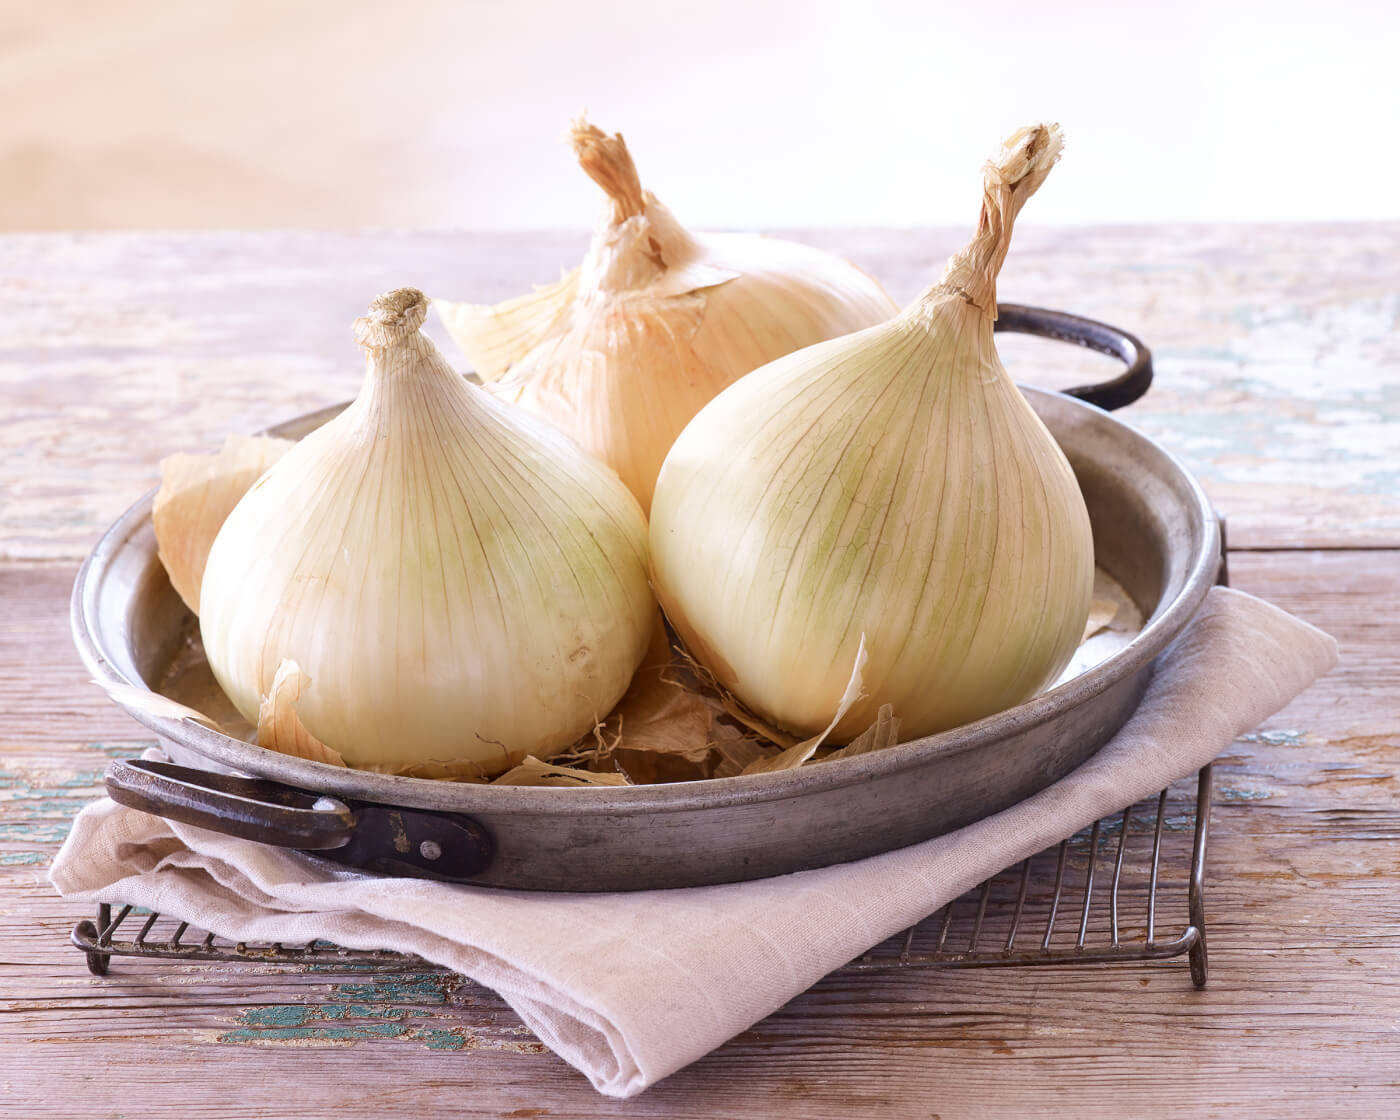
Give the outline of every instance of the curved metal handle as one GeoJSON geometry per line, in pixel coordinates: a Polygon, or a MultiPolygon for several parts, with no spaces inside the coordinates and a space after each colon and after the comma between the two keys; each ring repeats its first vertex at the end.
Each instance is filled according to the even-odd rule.
{"type": "Polygon", "coordinates": [[[395,876],[427,877],[456,882],[468,882],[488,867],[495,855],[494,840],[480,823],[465,816],[336,799],[266,780],[240,777],[147,760],[122,760],[110,764],[104,779],[109,794],[119,804],[247,840],[311,852],[352,867],[395,876]]]}
{"type": "Polygon", "coordinates": [[[228,835],[283,847],[320,851],[344,847],[355,829],[355,815],[347,803],[273,782],[215,773],[149,760],[119,760],[109,765],[104,778],[109,796],[120,804],[228,835]]]}
{"type": "Polygon", "coordinates": [[[1105,323],[1067,313],[1015,304],[998,304],[998,317],[994,330],[1024,333],[1076,344],[1122,360],[1128,368],[1117,377],[1103,382],[1079,386],[1065,390],[1065,394],[1110,411],[1129,405],[1143,396],[1152,383],[1153,375],[1151,352],[1136,336],[1105,323]]]}

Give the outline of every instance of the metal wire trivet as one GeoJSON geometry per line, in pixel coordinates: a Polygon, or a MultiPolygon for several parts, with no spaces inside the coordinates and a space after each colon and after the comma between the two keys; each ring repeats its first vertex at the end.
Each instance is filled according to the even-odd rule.
{"type": "MultiPolygon", "coordinates": [[[[1213,782],[1209,764],[1198,773],[1195,806],[1186,813],[1169,814],[1169,790],[1098,821],[1085,830],[991,878],[915,926],[845,966],[848,971],[920,967],[967,967],[1055,965],[1159,960],[1188,955],[1193,985],[1204,988],[1207,978],[1204,900],[1204,866],[1213,782]],[[1169,885],[1178,912],[1183,876],[1186,899],[1185,926],[1171,925],[1176,934],[1165,940],[1158,938],[1159,896],[1169,885]],[[1183,835],[1189,827],[1192,837],[1188,864],[1183,835]]],[[[101,903],[96,920],[80,920],[71,934],[74,945],[85,953],[91,973],[106,975],[112,956],[297,966],[412,969],[440,969],[418,956],[388,951],[350,950],[322,940],[303,945],[234,942],[155,913],[101,903]],[[155,935],[173,923],[174,931],[155,935]]]]}

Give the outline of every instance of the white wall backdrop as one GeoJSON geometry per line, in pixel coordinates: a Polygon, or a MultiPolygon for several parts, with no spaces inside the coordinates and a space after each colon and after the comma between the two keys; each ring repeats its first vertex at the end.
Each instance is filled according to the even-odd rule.
{"type": "Polygon", "coordinates": [[[967,223],[975,216],[978,166],[1002,135],[1033,119],[1059,120],[1068,140],[1061,167],[1035,202],[1037,222],[1400,218],[1400,4],[1378,0],[1134,3],[1004,0],[996,4],[867,0],[707,0],[703,4],[629,0],[409,0],[372,6],[336,0],[246,0],[227,3],[59,0],[0,6],[0,229],[404,226],[490,229],[573,228],[592,222],[596,193],[573,166],[564,138],[570,118],[585,107],[596,124],[626,134],[647,184],[689,224],[708,228],[967,223]]]}

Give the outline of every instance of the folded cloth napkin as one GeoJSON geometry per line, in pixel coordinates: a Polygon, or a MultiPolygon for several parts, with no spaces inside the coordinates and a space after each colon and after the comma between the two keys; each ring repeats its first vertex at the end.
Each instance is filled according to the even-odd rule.
{"type": "Polygon", "coordinates": [[[418,954],[499,991],[541,1040],[610,1096],[630,1097],[725,1042],[885,938],[915,923],[994,873],[1195,771],[1335,665],[1336,644],[1328,635],[1247,594],[1213,588],[1197,618],[1161,661],[1138,712],[1100,752],[1066,778],[1016,806],[949,835],[862,861],[741,884],[623,894],[544,894],[375,877],[325,867],[291,852],[237,840],[102,801],[82,811],[49,876],[68,898],[144,905],[229,938],[297,943],[321,937],[351,948],[383,948],[418,954]]]}

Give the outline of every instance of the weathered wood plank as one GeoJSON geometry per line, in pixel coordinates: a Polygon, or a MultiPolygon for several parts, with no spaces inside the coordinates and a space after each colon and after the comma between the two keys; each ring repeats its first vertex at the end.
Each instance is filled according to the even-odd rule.
{"type": "MultiPolygon", "coordinates": [[[[552,278],[580,257],[585,235],[579,234],[127,234],[0,236],[0,389],[6,403],[0,441],[0,558],[79,559],[118,512],[154,481],[162,454],[213,447],[232,431],[246,431],[355,394],[361,365],[348,326],[374,293],[410,283],[436,294],[493,301],[552,278]]],[[[1021,230],[1001,283],[1000,298],[1072,310],[1133,329],[1156,350],[1159,379],[1150,396],[1124,415],[1184,458],[1227,514],[1238,546],[1393,546],[1400,537],[1400,224],[1043,228],[1028,224],[1021,230]]],[[[904,301],[934,277],[965,231],[828,231],[797,235],[850,256],[904,301]]],[[[1023,381],[1060,386],[1113,367],[1110,361],[1044,342],[1012,341],[1004,346],[1009,367],[1023,381]]]]}
{"type": "Polygon", "coordinates": [[[609,1102],[535,1042],[494,994],[433,974],[370,976],[116,962],[108,979],[91,978],[65,939],[85,910],[56,898],[43,880],[43,866],[73,812],[92,795],[108,754],[135,751],[145,735],[90,686],[66,647],[64,608],[72,563],[0,565],[7,628],[0,632],[0,700],[11,714],[0,732],[0,1093],[28,1116],[283,1116],[294,1094],[303,1107],[350,1118],[435,1110],[454,1115],[940,1117],[1054,1113],[1078,1116],[1388,1115],[1400,1099],[1400,805],[1400,716],[1393,699],[1400,661],[1390,622],[1400,613],[1400,552],[1235,553],[1233,581],[1332,631],[1344,649],[1340,667],[1259,730],[1234,743],[1218,765],[1207,900],[1212,971],[1206,991],[1192,991],[1182,964],[834,975],[764,1022],[632,1102],[609,1102]]]}
{"type": "MultiPolygon", "coordinates": [[[[444,294],[494,300],[554,274],[581,252],[580,236],[210,234],[0,237],[0,561],[0,810],[0,1096],[29,1115],[282,1116],[310,1085],[316,1110],[348,1116],[449,1109],[455,1114],[920,1116],[1057,1111],[1078,1116],[1151,1114],[1205,1116],[1305,1111],[1362,1117],[1392,1113],[1400,1099],[1400,902],[1395,893],[1400,716],[1393,701],[1400,660],[1391,625],[1400,607],[1400,552],[1245,552],[1232,557],[1234,580],[1338,634],[1343,666],[1220,761],[1211,853],[1211,988],[1193,993],[1181,965],[836,975],[701,1062],[627,1105],[603,1100],[533,1040],[495,995],[436,973],[374,976],[118,963],[109,979],[89,978],[66,936],[83,912],[54,896],[42,873],[76,808],[97,794],[106,759],[139,750],[147,735],[87,683],[67,638],[66,599],[76,565],[103,527],[153,479],[156,460],[354,393],[359,364],[346,328],[373,292],[408,282],[444,294]]],[[[1400,545],[1399,224],[1023,230],[1002,281],[1001,298],[1075,310],[1137,330],[1157,351],[1159,383],[1126,417],[1186,459],[1228,515],[1239,547],[1400,545]]],[[[849,254],[905,300],[934,274],[961,232],[827,233],[807,238],[849,254]]],[[[1025,340],[1003,339],[1007,363],[1022,380],[1061,386],[1113,368],[1109,360],[1025,340]]]]}
{"type": "Polygon", "coordinates": [[[67,563],[60,565],[0,565],[0,665],[5,669],[0,674],[0,740],[7,748],[22,745],[50,746],[57,741],[125,741],[149,739],[149,734],[109,703],[83,668],[70,637],[67,600],[77,568],[67,563]]]}

